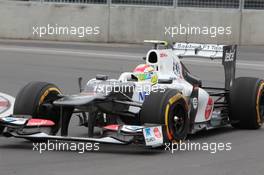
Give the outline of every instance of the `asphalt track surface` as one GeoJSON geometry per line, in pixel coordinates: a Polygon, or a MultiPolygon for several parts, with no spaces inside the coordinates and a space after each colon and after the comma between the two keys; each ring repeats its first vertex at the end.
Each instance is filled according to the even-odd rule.
{"type": "MultiPolygon", "coordinates": [[[[211,143],[218,142],[227,143],[232,142],[232,151],[219,151],[213,154],[208,151],[177,151],[173,153],[161,149],[157,150],[148,150],[139,146],[132,145],[128,146],[104,145],[100,145],[100,151],[87,151],[83,154],[73,151],[47,151],[41,154],[37,151],[33,151],[33,146],[31,142],[12,138],[0,138],[0,175],[11,175],[15,174],[22,175],[70,175],[74,174],[93,175],[115,175],[119,174],[134,175],[162,174],[165,175],[221,175],[225,174],[232,175],[264,175],[264,128],[254,131],[237,130],[228,127],[200,133],[187,138],[194,142],[202,143],[206,142],[211,143]]],[[[142,59],[149,46],[110,44],[91,44],[47,42],[17,41],[0,40],[0,91],[15,96],[19,89],[28,82],[33,81],[46,81],[54,83],[60,87],[66,93],[78,93],[77,77],[82,76],[87,80],[93,77],[97,74],[106,74],[116,79],[122,71],[131,71],[137,64],[142,63],[142,59]]],[[[252,76],[264,78],[264,51],[263,47],[244,47],[239,47],[239,54],[237,76],[252,76]]],[[[223,70],[219,62],[201,59],[191,59],[184,61],[193,73],[204,79],[204,84],[209,85],[223,86],[223,70]]],[[[74,127],[77,121],[74,118],[71,127],[73,135],[85,135],[87,128],[74,127]]]]}

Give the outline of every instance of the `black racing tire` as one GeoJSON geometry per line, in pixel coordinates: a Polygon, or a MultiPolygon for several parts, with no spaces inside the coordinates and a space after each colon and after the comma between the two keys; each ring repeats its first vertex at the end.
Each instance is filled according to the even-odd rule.
{"type": "Polygon", "coordinates": [[[61,92],[59,88],[53,84],[52,84],[45,82],[30,82],[20,90],[16,97],[15,103],[14,106],[14,114],[17,115],[31,115],[33,119],[34,118],[38,118],[47,119],[52,121],[56,124],[55,125],[48,134],[53,135],[54,135],[58,132],[59,128],[60,118],[60,113],[59,109],[53,108],[50,110],[45,110],[45,109],[41,107],[41,104],[49,102],[50,103],[59,98],[58,95],[62,93],[61,92]]]}
{"type": "Polygon", "coordinates": [[[151,92],[146,98],[143,104],[140,114],[140,118],[141,124],[161,124],[163,129],[163,133],[164,143],[176,143],[186,138],[189,130],[188,106],[186,101],[182,94],[178,91],[174,89],[166,89],[165,92],[162,90],[151,92]]]}
{"type": "Polygon", "coordinates": [[[234,128],[243,129],[258,129],[262,126],[264,118],[264,81],[260,79],[256,78],[245,77],[241,77],[234,80],[230,93],[230,114],[229,119],[230,117],[231,124],[234,128]]]}

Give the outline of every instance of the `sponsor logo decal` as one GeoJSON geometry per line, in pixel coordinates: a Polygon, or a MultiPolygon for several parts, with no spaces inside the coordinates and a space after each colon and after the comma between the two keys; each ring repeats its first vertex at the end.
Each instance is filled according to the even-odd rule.
{"type": "Polygon", "coordinates": [[[160,58],[164,58],[169,56],[167,54],[162,52],[161,54],[160,52],[160,58]]]}
{"type": "Polygon", "coordinates": [[[139,101],[142,102],[144,101],[146,97],[149,93],[147,92],[139,92],[139,101]]]}
{"type": "Polygon", "coordinates": [[[52,126],[56,124],[53,122],[54,121],[43,119],[30,119],[27,124],[27,126],[52,126]]]}
{"type": "Polygon", "coordinates": [[[197,109],[198,105],[198,99],[197,98],[193,98],[192,102],[194,110],[195,109],[197,109]]]}
{"type": "Polygon", "coordinates": [[[173,68],[174,74],[180,78],[182,78],[181,71],[181,67],[179,63],[174,61],[173,64],[173,68]]]}
{"type": "Polygon", "coordinates": [[[158,128],[155,128],[153,129],[155,137],[157,138],[161,138],[161,134],[158,128]]]}
{"type": "Polygon", "coordinates": [[[231,51],[230,52],[226,52],[225,58],[225,62],[230,62],[234,61],[234,58],[235,52],[231,51]]]}
{"type": "Polygon", "coordinates": [[[189,43],[191,44],[183,43],[177,43],[174,45],[174,49],[179,49],[184,50],[188,49],[189,50],[193,50],[200,47],[202,50],[211,51],[219,52],[223,52],[223,46],[221,46],[210,44],[201,44],[189,43]]]}
{"type": "Polygon", "coordinates": [[[17,125],[24,125],[26,123],[27,119],[23,118],[19,118],[8,116],[9,117],[5,117],[1,118],[1,120],[7,123],[9,123],[17,125]]]}
{"type": "Polygon", "coordinates": [[[150,146],[155,147],[161,146],[163,143],[162,129],[161,126],[155,126],[157,127],[153,127],[145,128],[143,129],[143,133],[145,140],[146,146],[150,146]]]}
{"type": "Polygon", "coordinates": [[[151,129],[150,128],[147,128],[145,129],[146,137],[151,137],[151,129]]]}
{"type": "Polygon", "coordinates": [[[119,127],[119,125],[116,125],[112,124],[114,125],[109,125],[104,127],[104,129],[110,130],[113,131],[118,131],[119,127]]]}
{"type": "Polygon", "coordinates": [[[212,98],[210,97],[209,97],[207,106],[205,112],[205,119],[208,120],[212,112],[213,107],[213,103],[214,103],[212,98]]]}

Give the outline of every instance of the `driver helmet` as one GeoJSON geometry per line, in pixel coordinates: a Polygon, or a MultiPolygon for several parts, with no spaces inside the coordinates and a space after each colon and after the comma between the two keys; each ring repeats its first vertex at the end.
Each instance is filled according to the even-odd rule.
{"type": "Polygon", "coordinates": [[[158,80],[157,74],[152,66],[145,64],[141,64],[139,65],[134,69],[133,74],[133,75],[138,78],[136,79],[139,81],[149,81],[153,84],[156,84],[158,80]]]}

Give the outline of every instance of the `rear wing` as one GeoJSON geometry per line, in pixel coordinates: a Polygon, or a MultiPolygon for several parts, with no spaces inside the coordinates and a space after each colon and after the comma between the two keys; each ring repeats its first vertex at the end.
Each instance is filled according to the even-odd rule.
{"type": "Polygon", "coordinates": [[[221,59],[222,61],[222,65],[224,66],[225,76],[225,89],[229,91],[235,78],[236,67],[237,51],[237,45],[225,45],[207,44],[187,43],[175,43],[172,47],[174,53],[180,58],[188,57],[209,58],[213,60],[214,59],[221,59]]]}
{"type": "Polygon", "coordinates": [[[224,66],[225,76],[225,89],[229,91],[235,78],[236,69],[237,49],[237,45],[225,45],[209,44],[187,43],[173,43],[173,45],[172,45],[165,41],[157,40],[144,40],[144,43],[152,44],[154,47],[154,49],[161,49],[158,47],[161,47],[167,49],[171,48],[172,49],[174,54],[178,56],[180,58],[190,57],[199,58],[209,58],[213,60],[216,59],[221,59],[222,61],[222,65],[224,66]]]}

